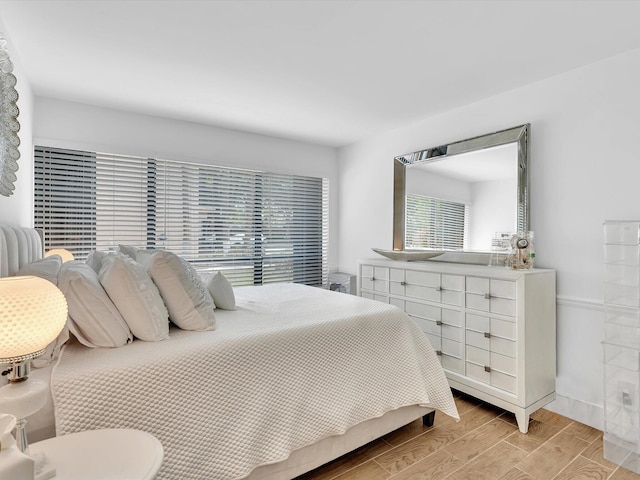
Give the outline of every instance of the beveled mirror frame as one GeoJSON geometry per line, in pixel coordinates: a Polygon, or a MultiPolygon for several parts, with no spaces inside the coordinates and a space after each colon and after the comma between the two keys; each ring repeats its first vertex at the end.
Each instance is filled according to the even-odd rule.
{"type": "Polygon", "coordinates": [[[528,171],[530,124],[525,124],[519,126],[472,138],[418,151],[395,157],[394,161],[393,238],[393,250],[404,250],[405,240],[405,206],[406,184],[406,169],[413,165],[439,160],[459,154],[481,150],[511,143],[517,143],[517,232],[525,232],[529,230],[529,184],[528,171]]]}

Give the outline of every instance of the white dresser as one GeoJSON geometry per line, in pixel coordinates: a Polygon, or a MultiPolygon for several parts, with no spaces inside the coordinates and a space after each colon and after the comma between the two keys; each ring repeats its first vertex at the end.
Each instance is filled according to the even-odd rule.
{"type": "Polygon", "coordinates": [[[505,268],[437,262],[405,262],[381,259],[359,259],[358,286],[359,295],[398,306],[414,319],[426,334],[439,357],[451,387],[514,413],[521,433],[528,431],[529,415],[555,398],[556,360],[556,308],[555,271],[546,269],[512,270],[505,268]]]}

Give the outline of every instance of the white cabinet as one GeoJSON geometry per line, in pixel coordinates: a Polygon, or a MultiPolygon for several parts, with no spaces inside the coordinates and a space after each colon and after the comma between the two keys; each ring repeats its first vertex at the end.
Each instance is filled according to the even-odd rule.
{"type": "Polygon", "coordinates": [[[530,414],[555,399],[556,357],[556,336],[555,271],[544,269],[522,270],[438,262],[404,262],[380,259],[359,260],[358,291],[361,296],[393,304],[407,313],[424,331],[440,360],[451,387],[491,403],[515,414],[520,430],[526,434],[530,414]]]}

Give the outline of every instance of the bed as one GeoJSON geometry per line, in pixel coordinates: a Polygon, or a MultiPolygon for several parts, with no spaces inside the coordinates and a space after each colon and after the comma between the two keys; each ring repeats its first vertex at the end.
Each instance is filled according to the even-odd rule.
{"type": "MultiPolygon", "coordinates": [[[[208,331],[189,331],[172,326],[167,339],[156,342],[134,341],[120,348],[88,348],[73,339],[66,344],[56,364],[34,372],[34,376],[47,379],[52,387],[49,405],[30,420],[32,429],[39,437],[54,432],[58,435],[99,428],[135,428],[149,432],[162,442],[166,455],[158,479],[291,479],[421,417],[430,419],[435,408],[457,419],[458,415],[448,385],[435,354],[421,330],[397,307],[357,297],[295,284],[235,288],[237,310],[215,310],[216,328],[208,331]]],[[[33,229],[0,225],[0,273],[4,276],[14,274],[20,267],[41,257],[41,241],[33,229]]]]}

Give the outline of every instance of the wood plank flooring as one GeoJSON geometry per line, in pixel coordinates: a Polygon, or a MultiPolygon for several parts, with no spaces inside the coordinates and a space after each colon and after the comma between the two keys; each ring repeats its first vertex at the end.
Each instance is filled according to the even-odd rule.
{"type": "Polygon", "coordinates": [[[437,413],[434,427],[427,428],[418,420],[362,447],[357,450],[300,477],[296,480],[498,480],[640,480],[640,476],[603,459],[602,432],[543,409],[532,415],[528,435],[519,433],[514,415],[460,393],[454,393],[461,419],[458,423],[441,413],[437,413]]]}

